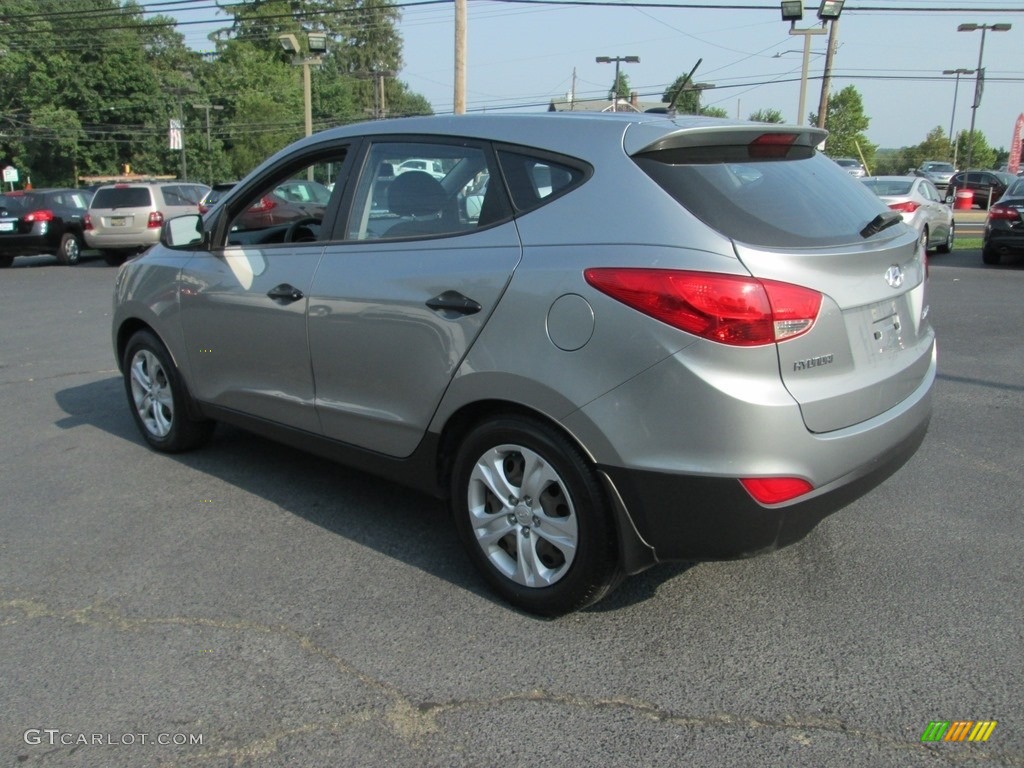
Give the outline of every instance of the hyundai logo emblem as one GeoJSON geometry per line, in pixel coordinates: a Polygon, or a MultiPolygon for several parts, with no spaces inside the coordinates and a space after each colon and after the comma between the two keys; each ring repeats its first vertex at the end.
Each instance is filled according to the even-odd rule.
{"type": "Polygon", "coordinates": [[[897,265],[891,265],[886,271],[884,276],[887,283],[891,288],[896,289],[902,285],[904,280],[904,271],[897,265]]]}

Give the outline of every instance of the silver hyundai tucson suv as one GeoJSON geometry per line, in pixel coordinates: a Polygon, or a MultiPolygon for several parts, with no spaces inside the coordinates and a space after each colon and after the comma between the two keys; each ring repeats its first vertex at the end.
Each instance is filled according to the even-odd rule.
{"type": "Polygon", "coordinates": [[[700,118],[620,113],[431,117],[381,121],[324,131],[284,149],[232,188],[209,213],[169,220],[156,247],[119,269],[114,296],[113,343],[132,414],[147,444],[162,452],[199,447],[220,420],[446,498],[469,557],[500,596],[529,612],[556,616],[594,603],[626,576],[665,560],[735,558],[768,551],[803,538],[818,522],[890,476],[915,452],[928,427],[937,350],[929,316],[925,254],[916,233],[846,171],[815,149],[827,136],[820,129],[700,118]],[[245,215],[265,194],[291,179],[315,180],[331,190],[330,201],[314,215],[277,225],[245,215]],[[410,159],[428,159],[436,173],[395,170],[410,159]]]}

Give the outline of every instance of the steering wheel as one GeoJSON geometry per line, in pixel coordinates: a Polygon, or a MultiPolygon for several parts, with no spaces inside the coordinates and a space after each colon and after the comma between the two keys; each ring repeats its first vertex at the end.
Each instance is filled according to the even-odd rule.
{"type": "Polygon", "coordinates": [[[283,239],[285,243],[296,242],[312,242],[316,241],[322,219],[311,217],[307,217],[296,220],[290,224],[285,232],[283,239]]]}

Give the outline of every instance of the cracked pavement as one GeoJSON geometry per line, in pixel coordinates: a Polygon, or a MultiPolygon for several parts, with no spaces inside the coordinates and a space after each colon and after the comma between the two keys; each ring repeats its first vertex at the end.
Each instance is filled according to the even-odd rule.
{"type": "Polygon", "coordinates": [[[931,300],[942,347],[933,428],[917,457],[881,488],[823,523],[806,541],[768,556],[730,563],[670,564],[628,580],[608,599],[585,612],[554,621],[536,620],[493,600],[463,555],[443,507],[433,499],[225,427],[206,450],[166,457],[147,450],[133,428],[109,347],[111,270],[97,260],[62,269],[46,258],[22,260],[0,274],[0,411],[4,435],[0,448],[0,752],[4,765],[91,767],[462,766],[1024,766],[1024,590],[1021,456],[1024,448],[1024,345],[1018,331],[1024,266],[982,271],[979,258],[958,253],[932,260],[931,300]],[[935,720],[994,719],[999,723],[987,743],[921,745],[920,734],[935,720]],[[201,737],[201,743],[156,744],[160,736],[201,737]]]}

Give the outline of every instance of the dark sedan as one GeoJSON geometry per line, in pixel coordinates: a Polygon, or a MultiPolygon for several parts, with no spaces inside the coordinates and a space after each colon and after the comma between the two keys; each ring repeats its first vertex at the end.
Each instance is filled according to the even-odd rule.
{"type": "Polygon", "coordinates": [[[950,204],[954,202],[957,190],[970,190],[974,193],[973,204],[985,209],[989,207],[991,203],[999,199],[1017,178],[1011,174],[999,171],[977,170],[959,172],[952,177],[946,189],[945,201],[950,204]]]}
{"type": "Polygon", "coordinates": [[[83,240],[83,219],[90,201],[88,192],[81,189],[41,189],[8,192],[0,195],[0,267],[9,267],[17,256],[45,254],[55,255],[60,264],[73,265],[79,261],[83,240]]]}
{"type": "Polygon", "coordinates": [[[989,210],[983,235],[983,248],[982,255],[984,263],[992,265],[999,264],[1003,255],[1024,253],[1024,178],[1015,181],[1005,193],[989,210]]]}

